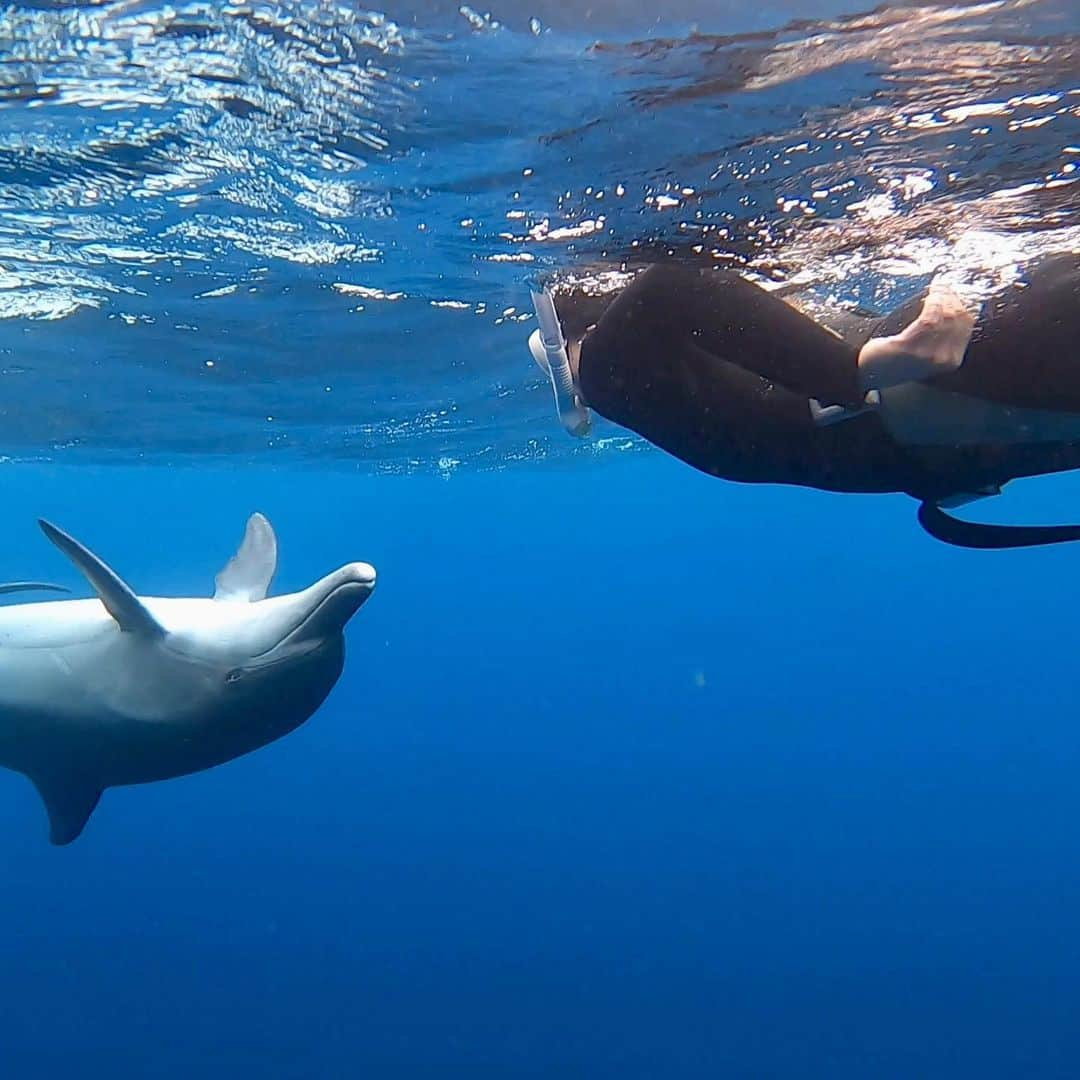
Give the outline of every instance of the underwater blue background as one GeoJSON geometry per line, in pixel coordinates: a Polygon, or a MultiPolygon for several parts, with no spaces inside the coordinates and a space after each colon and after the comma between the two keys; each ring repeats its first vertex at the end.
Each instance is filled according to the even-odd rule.
{"type": "MultiPolygon", "coordinates": [[[[380,584],[347,629],[346,671],[322,709],[293,735],[222,768],[166,783],[107,791],[81,839],[57,850],[30,782],[0,771],[0,1079],[372,1080],[716,1080],[1071,1080],[1080,1075],[1080,692],[1076,665],[1080,554],[1075,546],[1018,552],[957,552],[925,536],[911,500],[732,485],[697,474],[605,423],[582,445],[557,427],[549,387],[529,360],[530,285],[553,276],[608,288],[622,266],[666,259],[736,268],[812,311],[890,310],[939,275],[976,291],[1006,286],[1039,254],[1080,250],[1080,6],[1073,0],[862,2],[851,0],[494,1],[475,10],[454,0],[401,0],[375,12],[353,1],[29,0],[0,7],[0,580],[41,578],[88,589],[34,525],[47,516],[99,553],[142,594],[207,596],[254,509],[270,516],[282,542],[278,591],[302,587],[350,559],[375,563],[380,584]]],[[[1080,476],[1024,481],[965,513],[984,521],[1080,521],[1080,476]]]]}
{"type": "MultiPolygon", "coordinates": [[[[4,845],[3,1071],[10,1077],[201,1076],[1067,1077],[1076,1074],[1080,861],[1075,662],[1076,551],[965,553],[939,546],[917,531],[910,502],[725,485],[655,455],[623,455],[590,464],[441,477],[370,477],[313,470],[5,467],[2,564],[10,576],[43,576],[86,590],[32,523],[47,514],[95,548],[140,591],[204,595],[256,507],[273,519],[283,545],[279,590],[303,585],[346,559],[372,559],[381,573],[376,595],[349,626],[347,671],[320,713],[293,735],[239,762],[170,783],[108,791],[82,839],[66,850],[47,846],[45,814],[26,780],[0,776],[4,845]]],[[[1071,478],[1031,482],[1008,499],[1013,516],[1041,521],[1080,501],[1080,484],[1071,478]]]]}

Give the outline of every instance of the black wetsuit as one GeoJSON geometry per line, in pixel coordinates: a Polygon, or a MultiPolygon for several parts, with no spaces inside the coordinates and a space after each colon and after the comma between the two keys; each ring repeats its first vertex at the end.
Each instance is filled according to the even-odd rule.
{"type": "MultiPolygon", "coordinates": [[[[996,487],[1014,478],[1080,467],[1080,442],[909,447],[896,441],[872,411],[826,427],[812,421],[808,400],[858,407],[862,402],[857,365],[858,350],[869,337],[895,334],[919,314],[923,297],[843,338],[736,274],[657,264],[638,276],[613,301],[583,340],[579,379],[584,398],[598,413],[632,430],[700,470],[734,481],[792,484],[847,492],[904,492],[930,505],[950,496],[996,487]]],[[[1043,261],[1021,287],[1010,288],[986,305],[959,370],[928,381],[927,385],[1009,405],[1080,413],[1080,367],[1076,343],[1080,335],[1080,255],[1067,255],[1043,261]]],[[[1047,541],[1016,535],[1010,543],[1047,541]]]]}

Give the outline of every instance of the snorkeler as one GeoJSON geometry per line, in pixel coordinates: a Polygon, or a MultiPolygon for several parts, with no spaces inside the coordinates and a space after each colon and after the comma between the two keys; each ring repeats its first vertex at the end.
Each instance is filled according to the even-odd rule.
{"type": "Polygon", "coordinates": [[[535,359],[551,375],[563,424],[575,435],[587,433],[589,408],[637,433],[696,468],[728,480],[793,484],[846,492],[904,492],[921,501],[920,520],[930,533],[947,542],[976,547],[1016,547],[1080,539],[1080,528],[983,526],[957,522],[939,509],[995,494],[1011,479],[1080,467],[1080,376],[1075,343],[1080,335],[1080,254],[1044,259],[1021,285],[1008,288],[973,312],[949,288],[935,287],[877,322],[837,316],[834,329],[815,321],[772,293],[731,272],[655,264],[612,295],[534,293],[540,326],[529,342],[535,359]]]}

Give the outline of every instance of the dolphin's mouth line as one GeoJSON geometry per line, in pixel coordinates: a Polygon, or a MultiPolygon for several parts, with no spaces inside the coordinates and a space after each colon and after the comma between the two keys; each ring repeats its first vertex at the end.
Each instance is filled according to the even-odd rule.
{"type": "Polygon", "coordinates": [[[240,665],[238,670],[246,672],[255,671],[265,671],[278,665],[299,660],[313,655],[327,648],[329,643],[325,640],[316,639],[294,647],[284,646],[284,655],[272,656],[274,652],[283,647],[283,642],[272,648],[253,657],[246,663],[240,665]]]}
{"type": "MultiPolygon", "coordinates": [[[[285,645],[319,615],[326,606],[343,590],[357,583],[348,581],[341,583],[324,596],[314,608],[305,615],[274,644],[261,652],[253,655],[251,660],[258,660],[264,657],[285,645]]],[[[320,646],[321,642],[313,643],[313,648],[320,646]]]]}

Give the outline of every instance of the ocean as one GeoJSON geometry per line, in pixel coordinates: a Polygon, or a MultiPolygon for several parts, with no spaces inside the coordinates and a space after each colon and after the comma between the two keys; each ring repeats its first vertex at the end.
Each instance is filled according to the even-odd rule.
{"type": "MultiPolygon", "coordinates": [[[[936,544],[917,527],[911,500],[727,483],[698,473],[608,423],[583,443],[560,431],[548,386],[529,360],[530,284],[544,275],[594,275],[663,258],[734,266],[764,281],[802,284],[808,302],[886,310],[944,271],[973,286],[1007,280],[1028,255],[1080,246],[1080,13],[1069,0],[891,4],[675,2],[483,7],[414,2],[376,13],[345,2],[128,3],[19,3],[0,9],[0,422],[3,578],[54,581],[85,597],[89,587],[36,528],[47,517],[98,552],[140,595],[209,596],[252,511],[268,515],[282,545],[276,593],[299,589],[351,559],[375,564],[379,586],[347,628],[345,672],[322,708],[294,734],[223,766],[167,782],[110,789],[75,844],[52,848],[41,800],[22,776],[0,771],[4,877],[0,1044],[5,1077],[526,1078],[1071,1078],[1080,1073],[1080,802],[1072,547],[973,553],[936,544]]],[[[1076,521],[1080,477],[1023,480],[977,509],[985,521],[1076,521]]]]}

